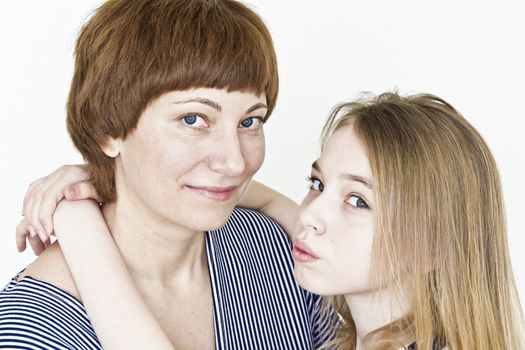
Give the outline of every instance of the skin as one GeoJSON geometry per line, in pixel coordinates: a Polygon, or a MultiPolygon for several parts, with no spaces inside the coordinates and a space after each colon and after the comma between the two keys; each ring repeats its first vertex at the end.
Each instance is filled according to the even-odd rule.
{"type": "MultiPolygon", "coordinates": [[[[405,315],[409,308],[405,300],[387,287],[381,287],[370,283],[369,272],[375,232],[374,225],[373,179],[364,147],[350,125],[337,130],[328,140],[319,159],[312,165],[311,186],[299,209],[292,235],[294,246],[292,253],[295,261],[295,275],[299,283],[306,289],[322,295],[343,295],[355,321],[357,332],[357,349],[363,349],[363,338],[369,333],[405,315]]],[[[137,293],[117,252],[113,251],[109,233],[101,216],[97,214],[97,204],[82,201],[61,203],[54,218],[56,231],[75,279],[81,281],[82,294],[90,303],[86,305],[98,334],[98,327],[107,329],[115,320],[108,316],[118,312],[127,314],[133,321],[128,324],[120,322],[118,326],[123,331],[99,334],[101,340],[118,348],[124,344],[126,335],[139,327],[141,338],[159,349],[172,349],[173,342],[163,341],[168,333],[178,331],[159,326],[151,315],[151,306],[141,300],[141,293],[137,293]],[[116,291],[113,296],[104,295],[94,287],[101,277],[116,291]],[[112,269],[97,265],[97,261],[108,261],[112,269]],[[93,250],[98,257],[93,261],[93,250]],[[90,232],[96,224],[96,232],[90,232]]],[[[262,185],[252,181],[248,193],[242,200],[241,204],[262,209],[279,220],[297,214],[297,207],[282,195],[262,185]]],[[[88,188],[83,184],[75,189],[79,192],[88,188]]],[[[68,190],[61,187],[61,193],[68,190]]]]}
{"type": "Polygon", "coordinates": [[[240,199],[253,175],[260,167],[264,159],[265,143],[262,121],[266,113],[265,96],[257,96],[251,93],[229,92],[225,90],[201,88],[183,91],[175,91],[164,94],[148,106],[140,118],[136,130],[125,139],[111,139],[103,150],[110,156],[116,155],[116,182],[119,199],[115,205],[105,206],[105,214],[115,210],[123,213],[118,217],[134,220],[130,215],[140,215],[137,224],[142,225],[144,230],[150,230],[162,235],[175,227],[179,233],[186,231],[185,237],[194,237],[195,233],[224,225],[231,212],[240,199]],[[244,121],[249,127],[240,126],[244,121]]]}
{"type": "Polygon", "coordinates": [[[343,295],[356,325],[357,335],[357,349],[363,348],[363,340],[367,334],[404,316],[409,310],[408,303],[397,295],[394,290],[373,284],[370,278],[371,261],[375,232],[374,219],[373,180],[369,162],[362,143],[355,133],[352,126],[348,125],[337,130],[328,140],[319,159],[312,166],[310,190],[301,204],[293,236],[294,247],[292,252],[295,262],[295,276],[301,287],[321,295],[343,295]]]}
{"type": "Polygon", "coordinates": [[[321,156],[312,166],[310,190],[302,202],[294,236],[294,245],[308,247],[317,258],[311,259],[301,259],[301,250],[297,247],[293,252],[297,262],[295,270],[296,279],[304,286],[318,294],[329,295],[340,295],[352,293],[367,293],[371,288],[368,278],[374,232],[373,197],[370,167],[364,149],[351,128],[346,127],[335,132],[326,144],[321,156]],[[340,276],[347,276],[343,280],[340,276]]]}
{"type": "MultiPolygon", "coordinates": [[[[176,349],[190,348],[211,349],[215,346],[213,327],[211,289],[205,256],[203,231],[217,228],[223,225],[244,193],[252,176],[260,167],[264,158],[264,137],[262,122],[266,112],[265,97],[250,93],[208,88],[169,92],[150,103],[141,116],[136,129],[124,140],[109,138],[103,149],[108,156],[115,158],[118,201],[104,206],[103,215],[122,260],[140,296],[176,349]],[[195,295],[195,290],[204,291],[195,295]]],[[[55,284],[81,299],[60,247],[54,244],[24,272],[22,278],[28,275],[55,284]]],[[[82,222],[65,222],[63,226],[73,231],[82,222]]]]}

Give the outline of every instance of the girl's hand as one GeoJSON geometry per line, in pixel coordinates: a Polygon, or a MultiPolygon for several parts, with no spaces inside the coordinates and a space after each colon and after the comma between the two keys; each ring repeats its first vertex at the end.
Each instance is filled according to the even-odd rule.
{"type": "Polygon", "coordinates": [[[24,218],[17,227],[16,232],[16,242],[18,251],[23,252],[26,248],[26,240],[30,242],[31,247],[36,255],[41,254],[50,243],[50,236],[54,231],[53,222],[52,218],[58,204],[64,198],[69,200],[90,199],[100,201],[98,196],[92,185],[89,181],[90,175],[87,171],[84,165],[64,165],[49,175],[31,183],[24,198],[22,214],[24,218]]]}

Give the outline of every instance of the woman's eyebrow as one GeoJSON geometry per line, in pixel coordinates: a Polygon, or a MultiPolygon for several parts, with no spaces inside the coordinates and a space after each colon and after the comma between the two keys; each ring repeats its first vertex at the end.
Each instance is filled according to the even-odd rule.
{"type": "Polygon", "coordinates": [[[250,107],[246,112],[247,114],[259,109],[265,109],[269,108],[263,103],[258,103],[250,107]]]}
{"type": "MultiPolygon", "coordinates": [[[[195,102],[203,104],[213,108],[219,112],[223,111],[222,110],[222,107],[216,102],[212,100],[206,98],[194,97],[196,98],[191,98],[186,100],[180,101],[175,101],[171,103],[176,104],[182,104],[195,102]]],[[[263,103],[258,103],[250,107],[246,112],[247,114],[259,109],[265,109],[269,108],[263,103]]]]}
{"type": "Polygon", "coordinates": [[[176,104],[182,104],[194,102],[200,103],[208,106],[211,107],[219,112],[223,111],[222,110],[222,107],[216,102],[212,100],[206,98],[194,97],[196,98],[191,98],[186,100],[180,101],[175,101],[171,103],[176,104]]]}

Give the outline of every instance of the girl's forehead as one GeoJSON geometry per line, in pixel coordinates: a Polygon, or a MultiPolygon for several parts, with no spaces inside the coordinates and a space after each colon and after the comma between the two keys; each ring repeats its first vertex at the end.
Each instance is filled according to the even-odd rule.
{"type": "Polygon", "coordinates": [[[320,157],[312,164],[312,168],[322,175],[323,181],[333,181],[342,185],[349,184],[357,184],[367,191],[372,189],[373,180],[369,162],[366,153],[359,140],[354,134],[344,130],[341,132],[338,131],[331,136],[322,152],[320,157]]]}

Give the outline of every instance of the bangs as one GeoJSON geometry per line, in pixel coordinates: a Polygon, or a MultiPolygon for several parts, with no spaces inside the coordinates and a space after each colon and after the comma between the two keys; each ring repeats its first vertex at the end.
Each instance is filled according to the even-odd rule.
{"type": "MultiPolygon", "coordinates": [[[[232,1],[188,1],[174,5],[173,1],[159,0],[143,9],[147,14],[143,12],[128,17],[134,17],[135,24],[123,29],[121,55],[117,61],[116,77],[129,87],[125,89],[142,100],[142,109],[153,99],[168,91],[203,87],[225,89],[231,91],[247,91],[266,95],[268,108],[267,119],[275,105],[278,89],[278,77],[276,59],[270,34],[261,19],[243,5],[232,1]]],[[[142,10],[135,6],[135,11],[142,10]]]]}
{"type": "Polygon", "coordinates": [[[80,31],[75,50],[75,68],[67,105],[67,126],[73,142],[91,167],[97,192],[107,201],[115,201],[114,162],[103,153],[100,146],[107,141],[107,137],[124,138],[135,128],[143,111],[152,100],[169,91],[203,87],[252,92],[258,95],[265,95],[268,109],[265,122],[269,117],[275,105],[278,91],[278,76],[276,58],[270,34],[260,17],[242,3],[232,0],[108,0],[97,9],[80,31]]]}

